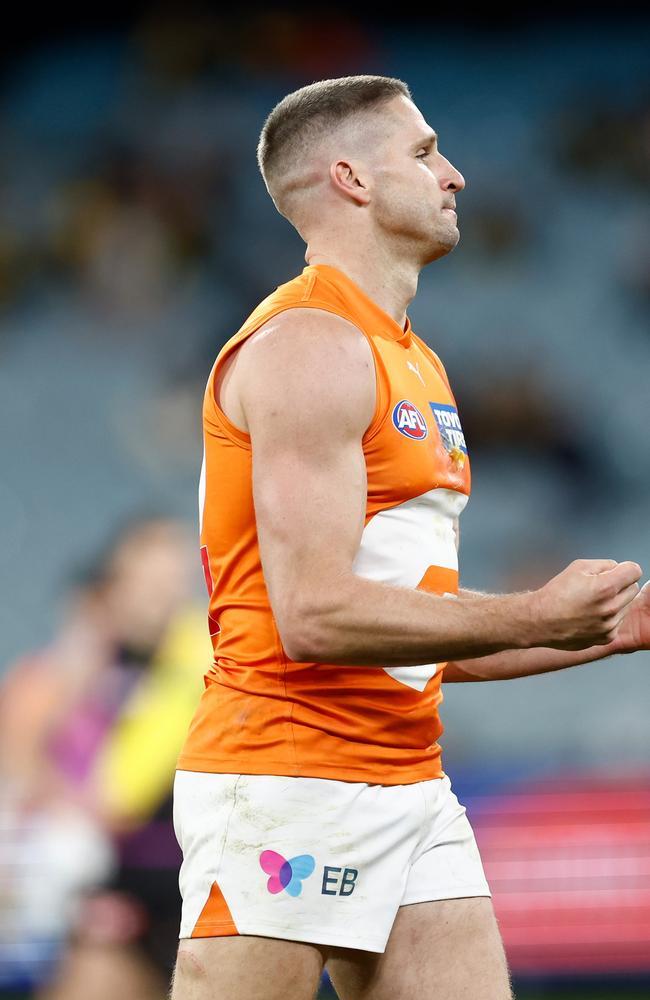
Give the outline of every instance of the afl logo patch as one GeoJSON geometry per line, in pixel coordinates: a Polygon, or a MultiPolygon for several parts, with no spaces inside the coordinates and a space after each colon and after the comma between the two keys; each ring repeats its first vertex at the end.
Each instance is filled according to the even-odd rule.
{"type": "Polygon", "coordinates": [[[416,440],[424,440],[428,435],[428,428],[425,420],[423,416],[416,406],[411,402],[407,400],[402,400],[395,405],[392,415],[392,420],[395,427],[400,433],[409,438],[416,440]]]}

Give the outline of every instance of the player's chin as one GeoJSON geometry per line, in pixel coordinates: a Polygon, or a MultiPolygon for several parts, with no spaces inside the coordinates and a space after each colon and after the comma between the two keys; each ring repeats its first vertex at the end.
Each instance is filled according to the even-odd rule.
{"type": "Polygon", "coordinates": [[[457,245],[460,239],[460,234],[458,228],[454,226],[453,228],[448,230],[443,233],[438,233],[435,242],[429,245],[426,263],[432,262],[450,253],[457,245]]]}
{"type": "Polygon", "coordinates": [[[440,235],[442,244],[446,247],[446,252],[449,252],[456,247],[460,239],[460,232],[456,220],[452,223],[448,224],[440,235]]]}

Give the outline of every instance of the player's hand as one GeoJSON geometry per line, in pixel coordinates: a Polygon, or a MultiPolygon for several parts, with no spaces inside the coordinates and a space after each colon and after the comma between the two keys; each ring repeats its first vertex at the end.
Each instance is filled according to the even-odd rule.
{"type": "MultiPolygon", "coordinates": [[[[539,627],[546,638],[538,644],[556,648],[574,650],[614,643],[628,613],[639,593],[638,581],[642,574],[641,568],[634,562],[617,563],[612,560],[576,560],[532,595],[534,612],[539,627]]],[[[630,635],[630,641],[650,633],[650,611],[646,608],[645,614],[639,612],[636,630],[638,635],[630,635]]]]}
{"type": "Polygon", "coordinates": [[[612,653],[626,653],[650,649],[650,583],[648,581],[633,600],[628,607],[623,621],[619,627],[612,648],[612,653]]]}

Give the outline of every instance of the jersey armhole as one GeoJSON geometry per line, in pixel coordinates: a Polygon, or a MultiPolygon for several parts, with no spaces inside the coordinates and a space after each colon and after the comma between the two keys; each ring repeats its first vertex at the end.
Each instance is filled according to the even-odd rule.
{"type": "Polygon", "coordinates": [[[227,416],[216,401],[215,386],[217,376],[224,362],[235,350],[239,348],[247,337],[243,336],[239,338],[235,338],[222,349],[215,362],[207,382],[204,400],[204,418],[207,423],[215,424],[220,432],[234,444],[247,450],[251,451],[251,442],[250,435],[235,425],[227,416]]]}

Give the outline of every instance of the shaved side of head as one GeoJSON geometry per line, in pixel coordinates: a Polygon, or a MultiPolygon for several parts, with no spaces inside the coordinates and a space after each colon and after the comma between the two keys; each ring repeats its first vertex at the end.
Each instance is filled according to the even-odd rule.
{"type": "Polygon", "coordinates": [[[409,88],[403,81],[388,77],[364,75],[320,81],[304,87],[286,96],[270,113],[261,132],[257,153],[260,170],[270,195],[279,212],[299,229],[301,197],[326,179],[328,140],[339,139],[344,131],[362,134],[374,112],[396,97],[411,99],[409,88]]]}

